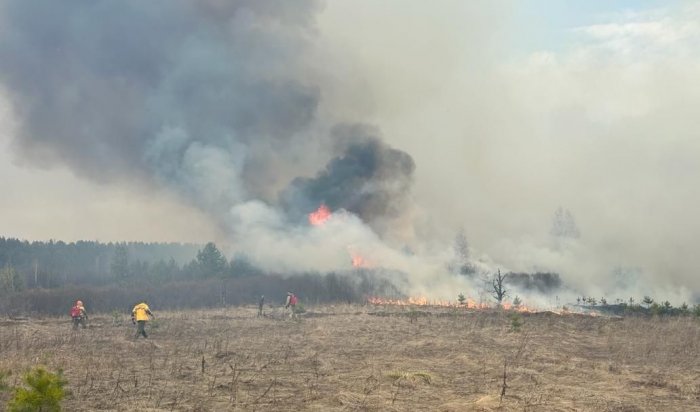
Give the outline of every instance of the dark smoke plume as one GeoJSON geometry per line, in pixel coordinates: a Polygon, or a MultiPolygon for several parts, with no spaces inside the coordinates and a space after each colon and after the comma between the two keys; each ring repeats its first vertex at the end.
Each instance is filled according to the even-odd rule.
{"type": "Polygon", "coordinates": [[[357,215],[367,222],[371,222],[380,217],[391,217],[399,215],[405,205],[407,195],[409,191],[415,166],[413,159],[406,153],[390,148],[379,139],[372,128],[362,125],[345,125],[334,128],[333,135],[343,148],[341,154],[331,160],[324,169],[313,178],[295,178],[283,195],[283,202],[290,211],[290,215],[300,217],[313,210],[323,203],[333,210],[344,209],[357,215]]]}
{"type": "Polygon", "coordinates": [[[396,213],[395,207],[409,186],[414,163],[407,154],[387,147],[373,135],[358,127],[330,134],[313,132],[323,87],[308,75],[309,61],[306,55],[313,45],[318,1],[254,0],[155,0],[97,1],[10,0],[0,3],[0,81],[20,122],[13,148],[23,157],[43,166],[66,163],[78,174],[104,182],[135,181],[166,186],[221,220],[233,205],[257,199],[273,204],[280,197],[274,192],[311,164],[318,164],[318,157],[332,140],[360,132],[316,179],[297,179],[292,185],[292,198],[305,203],[287,206],[292,210],[306,210],[308,202],[325,201],[334,207],[343,207],[369,220],[378,215],[396,213]]]}

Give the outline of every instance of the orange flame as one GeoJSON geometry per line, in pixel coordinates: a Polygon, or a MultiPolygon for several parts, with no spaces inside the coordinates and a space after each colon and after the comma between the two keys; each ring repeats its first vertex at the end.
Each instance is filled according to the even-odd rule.
{"type": "MultiPolygon", "coordinates": [[[[327,220],[331,218],[332,214],[331,210],[326,205],[322,203],[317,210],[308,214],[309,223],[314,226],[319,226],[324,224],[327,220]]],[[[371,264],[361,255],[354,250],[352,246],[348,246],[348,251],[350,255],[352,266],[356,268],[366,268],[371,267],[371,264]]]]}
{"type": "Polygon", "coordinates": [[[351,263],[354,268],[370,268],[373,266],[372,262],[365,257],[357,251],[355,245],[348,245],[347,250],[351,258],[351,263]]]}
{"type": "Polygon", "coordinates": [[[427,306],[429,303],[428,299],[424,297],[409,297],[405,299],[394,299],[378,297],[368,297],[367,300],[368,303],[376,305],[383,305],[406,306],[412,305],[423,306],[427,306]]]}
{"type": "Polygon", "coordinates": [[[313,212],[309,213],[308,218],[310,224],[316,226],[324,224],[331,216],[331,211],[325,204],[321,204],[317,210],[313,212]]]}
{"type": "Polygon", "coordinates": [[[425,297],[408,297],[404,299],[394,299],[378,297],[368,297],[367,302],[371,304],[378,305],[410,306],[430,306],[453,307],[457,307],[461,305],[455,302],[451,302],[446,300],[430,300],[425,297]]]}
{"type": "Polygon", "coordinates": [[[502,303],[502,307],[506,310],[507,310],[526,313],[532,313],[536,312],[535,310],[526,306],[521,304],[519,305],[514,305],[510,303],[505,302],[507,303],[502,303]]]}
{"type": "MultiPolygon", "coordinates": [[[[367,303],[374,305],[410,306],[425,306],[448,307],[456,308],[461,307],[469,309],[490,309],[498,307],[487,303],[479,303],[468,297],[463,303],[446,300],[430,300],[425,297],[408,297],[404,299],[394,299],[378,297],[367,297],[367,303]]],[[[511,304],[503,304],[503,309],[521,312],[534,312],[536,311],[523,305],[514,306],[511,304]]]]}
{"type": "Polygon", "coordinates": [[[351,262],[353,267],[358,268],[365,268],[369,267],[369,265],[365,258],[360,255],[351,253],[351,262]]]}

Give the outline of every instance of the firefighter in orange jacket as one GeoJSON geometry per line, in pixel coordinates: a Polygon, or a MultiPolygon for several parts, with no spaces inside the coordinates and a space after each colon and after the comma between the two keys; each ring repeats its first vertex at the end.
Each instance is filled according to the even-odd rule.
{"type": "Polygon", "coordinates": [[[141,303],[135,305],[132,311],[132,323],[138,324],[135,339],[139,338],[139,335],[143,335],[144,339],[148,337],[145,330],[145,325],[148,320],[152,318],[155,318],[145,300],[141,303]]]}

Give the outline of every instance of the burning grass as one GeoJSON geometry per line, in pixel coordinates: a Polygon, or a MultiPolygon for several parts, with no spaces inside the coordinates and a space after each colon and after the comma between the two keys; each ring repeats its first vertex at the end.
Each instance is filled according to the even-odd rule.
{"type": "Polygon", "coordinates": [[[88,330],[73,332],[66,318],[45,318],[3,322],[0,331],[0,371],[13,371],[6,383],[16,385],[22,371],[40,363],[52,370],[63,369],[71,393],[63,404],[68,411],[118,410],[221,410],[280,411],[284,410],[337,411],[589,410],[594,411],[697,410],[700,399],[699,370],[700,322],[692,318],[614,318],[552,313],[521,313],[522,325],[517,333],[512,330],[510,312],[453,307],[381,306],[338,305],[310,307],[303,316],[292,320],[279,309],[270,309],[267,317],[257,318],[253,307],[203,311],[157,312],[158,320],[150,326],[151,339],[135,341],[127,316],[94,315],[88,330]],[[504,362],[507,388],[502,399],[504,362]]]}

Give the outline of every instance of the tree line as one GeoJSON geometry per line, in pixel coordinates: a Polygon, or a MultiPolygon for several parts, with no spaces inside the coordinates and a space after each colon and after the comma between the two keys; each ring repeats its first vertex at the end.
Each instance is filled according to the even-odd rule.
{"type": "Polygon", "coordinates": [[[167,243],[143,243],[139,242],[105,243],[86,241],[67,243],[59,241],[31,242],[0,238],[0,313],[19,315],[25,313],[63,314],[77,298],[83,300],[92,311],[126,310],[138,300],[147,299],[160,309],[176,309],[210,307],[256,303],[261,294],[266,296],[266,302],[283,303],[287,290],[294,290],[305,302],[361,302],[368,294],[395,295],[400,294],[388,279],[388,274],[367,270],[352,270],[347,272],[282,274],[266,273],[255,266],[244,255],[235,255],[229,260],[212,241],[204,245],[167,243]]]}
{"type": "Polygon", "coordinates": [[[261,273],[243,256],[235,256],[229,261],[213,242],[205,245],[173,243],[117,242],[104,243],[93,241],[64,242],[51,240],[46,242],[0,237],[0,295],[30,289],[50,289],[73,285],[105,286],[115,284],[154,282],[177,280],[191,280],[214,277],[235,277],[252,275],[261,273]]]}

